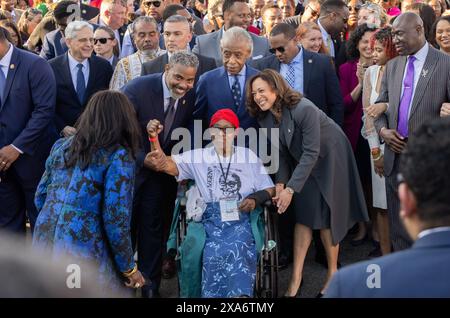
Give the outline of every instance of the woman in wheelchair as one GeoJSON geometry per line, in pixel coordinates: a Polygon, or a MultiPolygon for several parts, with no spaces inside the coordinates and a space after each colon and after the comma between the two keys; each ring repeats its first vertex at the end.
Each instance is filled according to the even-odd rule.
{"type": "Polygon", "coordinates": [[[150,121],[147,127],[151,142],[154,142],[154,150],[146,155],[146,165],[155,170],[175,176],[178,181],[189,179],[194,180],[202,197],[206,204],[201,221],[206,235],[202,258],[201,297],[232,297],[253,296],[258,254],[255,241],[255,233],[251,220],[251,214],[255,212],[256,207],[271,199],[274,194],[274,185],[258,157],[249,149],[242,147],[234,146],[234,139],[237,135],[236,129],[239,128],[239,121],[235,113],[229,109],[223,109],[216,112],[212,117],[210,122],[212,146],[185,152],[179,155],[166,156],[159,146],[157,135],[162,131],[163,127],[157,120],[150,121]]]}

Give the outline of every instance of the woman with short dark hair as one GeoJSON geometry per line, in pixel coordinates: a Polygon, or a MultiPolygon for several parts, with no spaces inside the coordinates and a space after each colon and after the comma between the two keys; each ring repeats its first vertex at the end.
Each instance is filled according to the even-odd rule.
{"type": "Polygon", "coordinates": [[[349,229],[358,221],[364,221],[368,219],[363,193],[350,144],[339,126],[310,101],[292,89],[278,72],[267,69],[249,79],[246,91],[247,111],[256,118],[261,128],[279,129],[279,140],[271,140],[279,150],[279,169],[276,175],[276,194],[274,201],[278,208],[278,213],[284,213],[292,202],[296,221],[294,233],[294,262],[291,279],[285,297],[294,297],[298,292],[301,284],[304,260],[312,239],[312,230],[319,228],[321,237],[326,253],[328,265],[327,279],[318,296],[322,295],[337,267],[339,245],[349,229]]]}
{"type": "Polygon", "coordinates": [[[33,241],[35,246],[51,249],[55,258],[62,257],[62,253],[73,259],[91,263],[98,267],[98,283],[108,290],[121,290],[124,281],[130,287],[138,288],[143,286],[145,282],[134,260],[130,232],[130,225],[135,175],[135,158],[139,148],[140,130],[133,107],[127,97],[120,92],[108,91],[101,91],[92,96],[84,112],[80,117],[76,126],[77,131],[74,136],[61,139],[56,142],[46,163],[46,169],[36,192],[35,204],[39,214],[36,223],[33,241]]]}

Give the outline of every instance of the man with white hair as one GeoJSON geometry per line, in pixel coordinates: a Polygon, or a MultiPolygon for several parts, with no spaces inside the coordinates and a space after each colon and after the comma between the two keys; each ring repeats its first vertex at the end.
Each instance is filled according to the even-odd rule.
{"type": "Polygon", "coordinates": [[[193,117],[209,122],[212,115],[218,110],[224,108],[230,108],[237,114],[242,128],[244,129],[257,126],[256,120],[247,114],[245,103],[245,85],[248,78],[258,73],[256,69],[246,65],[246,61],[252,56],[253,47],[252,38],[248,32],[240,27],[233,27],[224,32],[220,44],[223,66],[205,73],[199,79],[196,90],[196,110],[193,117]]]}
{"type": "Polygon", "coordinates": [[[73,135],[76,131],[74,127],[75,123],[85,108],[91,96],[101,90],[108,89],[112,74],[112,68],[109,62],[102,58],[92,55],[94,42],[92,25],[84,21],[73,21],[66,26],[65,33],[65,40],[68,47],[68,52],[49,61],[58,84],[57,88],[56,111],[55,122],[57,130],[61,135],[65,137],[73,135]]]}
{"type": "Polygon", "coordinates": [[[147,16],[141,16],[136,19],[131,26],[133,39],[138,51],[131,55],[125,57],[120,60],[116,67],[109,87],[116,90],[120,89],[131,80],[141,75],[142,69],[142,65],[165,53],[166,51],[159,48],[159,40],[160,34],[157,27],[157,22],[153,17],[147,16]]]}

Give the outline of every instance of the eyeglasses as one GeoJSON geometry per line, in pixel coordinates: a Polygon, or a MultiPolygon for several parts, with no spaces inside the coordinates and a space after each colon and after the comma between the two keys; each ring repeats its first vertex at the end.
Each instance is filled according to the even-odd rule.
{"type": "Polygon", "coordinates": [[[233,127],[225,127],[213,126],[214,129],[219,132],[219,131],[224,134],[230,134],[234,133],[235,128],[233,127]]]}
{"type": "Polygon", "coordinates": [[[307,9],[308,7],[311,12],[311,16],[316,17],[318,17],[320,13],[321,12],[319,12],[315,10],[309,5],[308,4],[307,9]]]}
{"type": "Polygon", "coordinates": [[[348,8],[350,12],[354,11],[355,12],[359,12],[360,8],[361,10],[361,5],[358,5],[354,6],[348,6],[348,8]]]}
{"type": "Polygon", "coordinates": [[[143,3],[145,7],[150,8],[151,6],[152,5],[157,8],[160,7],[161,3],[161,1],[148,1],[143,3]]]}
{"type": "Polygon", "coordinates": [[[113,40],[113,38],[97,38],[99,39],[94,39],[94,44],[97,44],[99,42],[102,44],[106,44],[108,40],[113,40]]]}

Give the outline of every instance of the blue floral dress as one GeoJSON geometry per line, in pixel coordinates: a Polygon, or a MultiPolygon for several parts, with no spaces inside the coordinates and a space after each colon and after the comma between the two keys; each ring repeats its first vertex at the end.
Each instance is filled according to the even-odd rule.
{"type": "Polygon", "coordinates": [[[72,139],[61,139],[56,142],[46,163],[46,170],[41,180],[36,193],[35,202],[39,215],[36,223],[33,240],[33,246],[47,248],[52,251],[55,258],[65,257],[91,263],[97,270],[98,283],[111,291],[121,291],[124,285],[120,280],[121,272],[127,271],[133,268],[134,264],[130,233],[130,223],[135,170],[135,164],[129,153],[121,146],[114,151],[99,150],[88,165],[83,171],[78,165],[72,168],[67,168],[64,162],[64,153],[71,143],[72,139]]]}

